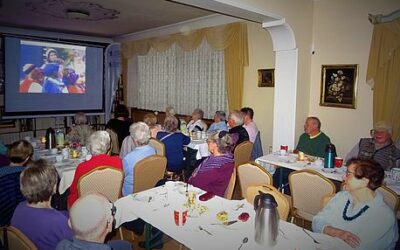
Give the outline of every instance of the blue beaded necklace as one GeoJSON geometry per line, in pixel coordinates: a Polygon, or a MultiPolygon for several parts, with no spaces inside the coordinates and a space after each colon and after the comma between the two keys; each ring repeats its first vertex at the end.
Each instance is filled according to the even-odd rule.
{"type": "Polygon", "coordinates": [[[349,199],[346,203],[346,204],[343,211],[342,216],[345,221],[352,221],[360,216],[368,210],[369,206],[367,205],[366,205],[362,208],[361,209],[359,212],[354,215],[349,217],[348,215],[347,217],[347,211],[350,204],[350,200],[349,199]]]}

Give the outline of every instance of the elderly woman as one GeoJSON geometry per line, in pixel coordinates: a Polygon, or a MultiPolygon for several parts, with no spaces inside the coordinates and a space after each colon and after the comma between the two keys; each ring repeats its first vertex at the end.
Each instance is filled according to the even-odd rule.
{"type": "Polygon", "coordinates": [[[92,128],[87,124],[87,118],[84,112],[79,112],[75,115],[74,119],[75,123],[71,130],[66,136],[66,141],[70,143],[78,143],[81,145],[86,145],[89,137],[93,132],[92,128]]]}
{"type": "Polygon", "coordinates": [[[236,110],[233,110],[230,114],[228,120],[229,130],[229,134],[231,134],[234,140],[236,145],[240,144],[242,142],[247,141],[249,140],[249,136],[247,130],[242,126],[243,124],[243,115],[240,111],[236,110]]]}
{"type": "Polygon", "coordinates": [[[161,131],[157,133],[157,139],[158,139],[165,144],[167,163],[167,171],[179,174],[182,170],[183,166],[183,147],[190,143],[190,138],[178,131],[177,132],[178,121],[175,116],[167,116],[164,121],[164,126],[165,132],[161,131]]]}
{"type": "Polygon", "coordinates": [[[375,190],[381,185],[384,178],[384,170],[378,163],[372,160],[353,159],[349,161],[349,166],[344,177],[344,191],[337,193],[333,199],[326,205],[324,209],[313,218],[312,227],[314,232],[327,234],[333,237],[337,237],[344,241],[353,248],[364,249],[394,249],[398,236],[396,220],[394,213],[383,200],[383,196],[375,190]]]}
{"type": "Polygon", "coordinates": [[[233,155],[231,154],[234,144],[233,140],[229,134],[225,131],[213,134],[207,141],[209,150],[211,154],[208,158],[205,159],[193,173],[188,182],[194,186],[198,187],[206,191],[212,192],[217,195],[223,197],[231,176],[234,166],[234,162],[233,155]]]}
{"type": "Polygon", "coordinates": [[[156,138],[157,132],[161,130],[161,126],[158,124],[157,123],[157,118],[154,114],[150,113],[149,113],[144,116],[143,121],[145,123],[149,126],[152,138],[156,138]]]}
{"type": "Polygon", "coordinates": [[[123,197],[133,193],[134,168],[137,162],[147,157],[155,154],[155,149],[148,145],[150,137],[150,130],[147,124],[143,122],[139,122],[131,125],[130,129],[131,133],[131,137],[132,137],[135,148],[123,158],[124,181],[123,184],[122,191],[123,197]]]}
{"type": "Polygon", "coordinates": [[[208,132],[215,132],[224,131],[228,131],[228,128],[226,122],[226,115],[224,111],[216,111],[214,117],[214,123],[212,123],[208,130],[208,132]]]}
{"type": "Polygon", "coordinates": [[[10,161],[9,166],[5,166],[0,168],[0,195],[3,201],[7,200],[8,202],[0,202],[0,226],[8,225],[11,219],[13,213],[15,209],[19,202],[25,200],[20,191],[20,185],[19,178],[21,173],[25,168],[25,167],[31,160],[33,153],[33,147],[29,142],[24,140],[20,140],[13,143],[11,145],[8,152],[8,158],[10,161]]]}
{"type": "Polygon", "coordinates": [[[52,195],[56,192],[56,188],[58,176],[56,169],[52,166],[47,164],[45,160],[38,160],[28,167],[22,172],[20,177],[21,191],[26,199],[26,201],[20,203],[15,210],[14,214],[11,221],[11,226],[15,227],[21,231],[33,242],[38,249],[49,250],[55,249],[59,241],[73,236],[72,231],[68,225],[68,216],[52,208],[50,204],[52,195]]]}
{"type": "Polygon", "coordinates": [[[121,159],[117,156],[111,156],[107,154],[110,152],[110,137],[107,131],[96,131],[89,137],[88,150],[92,156],[90,160],[80,163],[77,167],[72,184],[71,184],[69,193],[68,198],[68,207],[71,207],[75,201],[79,198],[78,185],[79,178],[97,167],[102,166],[106,166],[112,168],[122,169],[122,163],[121,159]]]}
{"type": "Polygon", "coordinates": [[[188,123],[187,128],[188,132],[205,131],[207,128],[207,126],[202,119],[203,119],[204,113],[202,109],[196,108],[192,113],[192,117],[191,115],[192,120],[188,123]]]}

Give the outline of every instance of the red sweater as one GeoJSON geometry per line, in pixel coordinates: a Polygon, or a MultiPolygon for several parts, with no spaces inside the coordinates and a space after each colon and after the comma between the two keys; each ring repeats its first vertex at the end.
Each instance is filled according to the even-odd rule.
{"type": "Polygon", "coordinates": [[[93,169],[100,166],[109,166],[117,168],[123,170],[122,163],[121,159],[117,156],[110,156],[105,154],[101,154],[101,155],[92,156],[90,160],[80,163],[76,169],[73,181],[70,187],[68,198],[68,207],[70,208],[73,204],[79,197],[78,190],[78,182],[79,178],[93,169]]]}

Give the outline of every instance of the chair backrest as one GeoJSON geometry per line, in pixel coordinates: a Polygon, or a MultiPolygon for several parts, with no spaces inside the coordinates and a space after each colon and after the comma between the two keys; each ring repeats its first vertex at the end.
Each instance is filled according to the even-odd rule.
{"type": "Polygon", "coordinates": [[[251,162],[240,165],[237,170],[240,186],[240,187],[242,191],[242,195],[245,199],[246,197],[246,191],[248,186],[253,185],[272,185],[272,175],[264,168],[258,164],[254,162],[251,162]]]}
{"type": "Polygon", "coordinates": [[[227,187],[225,191],[224,198],[229,199],[229,200],[233,198],[232,197],[233,194],[236,181],[236,168],[233,168],[233,171],[229,182],[227,187]]]}
{"type": "Polygon", "coordinates": [[[253,160],[253,161],[258,158],[262,156],[263,156],[263,150],[261,140],[260,131],[258,131],[254,142],[252,151],[251,156],[251,160],[253,160]]]}
{"type": "Polygon", "coordinates": [[[165,156],[165,144],[159,140],[154,138],[151,138],[149,142],[149,145],[155,149],[156,150],[156,154],[160,156],[165,156]]]}
{"type": "Polygon", "coordinates": [[[79,196],[85,195],[90,192],[97,192],[102,194],[106,196],[111,202],[115,202],[121,195],[121,191],[124,175],[122,169],[115,168],[110,166],[99,166],[80,177],[78,181],[78,190],[79,196]]]}
{"type": "Polygon", "coordinates": [[[334,183],[324,176],[317,172],[313,170],[307,169],[291,172],[289,175],[289,184],[291,192],[293,208],[293,211],[296,216],[299,216],[307,220],[311,221],[314,215],[316,215],[322,208],[322,198],[327,195],[331,194],[335,194],[336,190],[334,183]]]}
{"type": "MultiPolygon", "coordinates": [[[[19,203],[25,199],[22,194],[20,190],[19,178],[21,171],[18,171],[0,176],[0,226],[9,226],[10,222],[15,209],[19,203]]],[[[12,167],[16,169],[18,167],[12,167]]]]}
{"type": "Polygon", "coordinates": [[[148,157],[147,157],[136,163],[134,167],[134,189],[133,187],[134,193],[139,192],[155,187],[156,183],[160,180],[164,178],[167,161],[166,157],[157,155],[153,155],[148,157]]]}
{"type": "Polygon", "coordinates": [[[384,200],[390,208],[392,208],[395,212],[396,214],[399,207],[399,203],[400,201],[398,196],[396,192],[389,188],[384,185],[382,185],[376,190],[382,194],[384,200]]]}
{"type": "Polygon", "coordinates": [[[37,250],[37,247],[33,244],[31,240],[24,235],[21,231],[14,227],[10,226],[9,227],[5,227],[1,228],[0,233],[2,236],[5,235],[7,239],[3,238],[3,242],[7,241],[7,243],[8,249],[13,250],[37,250]],[[6,232],[6,234],[3,233],[6,232]]]}
{"type": "Polygon", "coordinates": [[[254,200],[255,196],[259,194],[259,191],[270,194],[274,197],[278,205],[277,208],[279,215],[280,219],[287,221],[290,210],[290,207],[289,202],[282,193],[279,192],[276,188],[271,185],[250,185],[252,186],[248,186],[246,194],[246,199],[249,203],[254,204],[254,200]]]}
{"type": "Polygon", "coordinates": [[[112,154],[119,154],[120,149],[119,146],[118,136],[116,132],[115,132],[111,129],[106,129],[106,131],[110,134],[111,142],[111,150],[112,154]]]}
{"type": "Polygon", "coordinates": [[[252,143],[249,141],[245,141],[236,146],[236,147],[234,151],[234,155],[235,167],[236,168],[240,165],[241,165],[250,161],[252,151],[253,147],[253,143],[252,143]]]}

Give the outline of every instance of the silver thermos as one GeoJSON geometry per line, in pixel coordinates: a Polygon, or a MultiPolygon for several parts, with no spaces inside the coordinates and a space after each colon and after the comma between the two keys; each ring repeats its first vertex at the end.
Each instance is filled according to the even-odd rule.
{"type": "Polygon", "coordinates": [[[276,246],[279,227],[279,215],[277,211],[277,204],[275,198],[270,194],[264,193],[259,190],[259,194],[255,196],[254,203],[254,208],[256,212],[255,225],[255,242],[259,244],[270,246],[276,246]]]}

